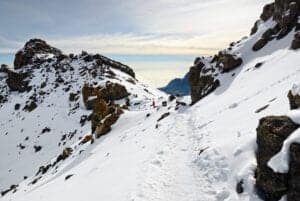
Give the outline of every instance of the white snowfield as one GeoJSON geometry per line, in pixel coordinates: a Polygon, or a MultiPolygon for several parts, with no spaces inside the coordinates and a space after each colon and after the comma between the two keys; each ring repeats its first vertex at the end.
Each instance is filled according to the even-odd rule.
{"type": "MultiPolygon", "coordinates": [[[[269,115],[280,115],[289,113],[289,106],[287,95],[293,84],[299,82],[300,72],[300,55],[298,51],[293,51],[289,49],[294,32],[279,41],[275,39],[260,51],[256,52],[251,51],[252,46],[266,29],[275,24],[271,21],[260,24],[258,32],[235,46],[232,51],[239,54],[243,59],[243,65],[234,71],[220,76],[221,86],[214,92],[191,107],[183,106],[175,110],[175,102],[168,102],[168,107],[162,107],[161,102],[167,99],[166,95],[151,89],[151,95],[143,90],[144,86],[139,83],[135,86],[125,85],[131,93],[139,94],[141,104],[132,107],[124,113],[114,126],[111,132],[97,140],[91,145],[78,146],[78,140],[69,141],[67,145],[74,148],[73,154],[56,169],[48,171],[35,185],[29,184],[33,179],[33,175],[39,167],[54,158],[63,148],[57,148],[57,139],[53,140],[55,133],[41,135],[39,143],[43,146],[50,145],[46,150],[42,149],[42,155],[34,154],[32,150],[22,151],[19,156],[15,147],[23,137],[19,132],[19,128],[25,125],[34,132],[39,122],[51,122],[50,117],[54,116],[54,121],[51,126],[57,133],[65,131],[66,127],[76,129],[82,136],[90,133],[89,124],[78,130],[78,125],[70,124],[61,111],[68,105],[65,94],[57,94],[48,101],[55,101],[61,97],[56,106],[51,108],[41,107],[29,114],[24,122],[10,116],[14,104],[1,110],[1,133],[3,128],[8,129],[12,133],[11,137],[2,134],[0,138],[1,147],[0,186],[10,185],[12,181],[17,181],[17,177],[25,175],[32,176],[19,184],[15,193],[11,192],[0,199],[4,201],[58,201],[62,200],[79,201],[260,201],[254,190],[254,171],[256,167],[255,151],[256,147],[256,129],[260,118],[269,115]],[[243,179],[244,193],[238,195],[236,191],[236,185],[243,179]],[[157,119],[166,112],[170,112],[169,116],[158,122],[157,119]],[[152,109],[151,104],[154,97],[157,107],[152,109]],[[39,119],[32,122],[34,115],[41,115],[39,119]],[[19,170],[9,175],[8,169],[19,170]],[[264,63],[259,68],[255,68],[256,63],[264,63]],[[149,112],[150,116],[146,117],[149,112]]],[[[186,97],[182,101],[188,102],[190,98],[186,97]]],[[[21,101],[22,96],[16,100],[21,101]]]]}

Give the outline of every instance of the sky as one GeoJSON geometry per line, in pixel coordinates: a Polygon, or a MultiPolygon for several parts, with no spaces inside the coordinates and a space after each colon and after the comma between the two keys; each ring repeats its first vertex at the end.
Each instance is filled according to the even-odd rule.
{"type": "Polygon", "coordinates": [[[66,52],[78,52],[84,49],[90,52],[96,52],[104,54],[111,54],[156,55],[160,54],[183,55],[206,55],[213,54],[225,47],[231,42],[239,39],[243,36],[248,35],[253,24],[258,19],[264,5],[271,0],[150,0],[33,0],[0,0],[0,53],[14,53],[23,46],[25,42],[31,38],[41,38],[47,40],[50,44],[59,48],[66,52]]]}

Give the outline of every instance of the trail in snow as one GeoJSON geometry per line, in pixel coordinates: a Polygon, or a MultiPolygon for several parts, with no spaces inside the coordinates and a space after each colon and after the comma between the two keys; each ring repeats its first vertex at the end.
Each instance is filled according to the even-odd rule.
{"type": "Polygon", "coordinates": [[[229,194],[225,187],[228,176],[228,170],[225,158],[215,150],[206,150],[208,141],[203,140],[204,133],[199,135],[199,130],[192,119],[194,118],[187,112],[182,113],[176,114],[164,122],[164,127],[168,127],[168,129],[163,128],[165,137],[165,141],[160,144],[160,148],[153,156],[152,160],[144,168],[145,175],[141,183],[137,189],[139,189],[133,197],[131,201],[162,201],[166,200],[171,201],[202,201],[215,200],[220,201],[228,198],[229,194]],[[213,186],[216,182],[220,183],[224,182],[224,188],[219,189],[213,186]]]}

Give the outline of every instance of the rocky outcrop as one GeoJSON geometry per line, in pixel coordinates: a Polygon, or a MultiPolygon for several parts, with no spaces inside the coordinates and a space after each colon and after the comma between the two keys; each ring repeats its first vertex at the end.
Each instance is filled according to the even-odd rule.
{"type": "Polygon", "coordinates": [[[299,126],[295,124],[292,120],[285,116],[270,116],[261,119],[258,126],[257,131],[257,155],[256,186],[264,200],[274,201],[278,201],[282,196],[286,194],[290,191],[289,184],[290,180],[287,174],[274,173],[272,169],[268,167],[267,163],[270,159],[280,151],[284,141],[290,135],[296,130],[299,126]]]}
{"type": "Polygon", "coordinates": [[[9,70],[7,70],[6,73],[7,73],[7,77],[6,81],[7,85],[11,91],[15,91],[22,92],[28,91],[32,88],[29,85],[29,81],[24,80],[26,79],[28,75],[24,73],[19,73],[9,70]]]}
{"type": "Polygon", "coordinates": [[[93,109],[93,106],[97,100],[103,99],[107,102],[117,100],[119,100],[128,96],[129,94],[124,86],[117,83],[115,83],[107,82],[105,86],[101,87],[94,87],[90,85],[86,84],[84,85],[82,89],[83,101],[87,109],[93,109]]]}
{"type": "MultiPolygon", "coordinates": [[[[275,3],[268,4],[264,7],[263,12],[260,17],[261,21],[266,21],[272,18],[277,24],[272,28],[266,31],[259,40],[255,43],[253,47],[253,51],[257,51],[263,48],[268,42],[274,38],[280,39],[284,37],[295,27],[299,27],[297,20],[300,13],[300,1],[296,0],[275,0],[275,3]]],[[[292,49],[298,49],[300,45],[299,40],[296,35],[292,45],[292,49]]],[[[258,26],[259,20],[252,29],[251,34],[257,33],[258,26]]]]}
{"type": "Polygon", "coordinates": [[[300,108],[300,96],[297,94],[293,94],[291,90],[290,90],[288,94],[289,103],[290,105],[290,109],[296,109],[300,108]]]}
{"type": "Polygon", "coordinates": [[[96,120],[94,124],[92,129],[95,129],[94,133],[95,133],[96,138],[98,138],[106,134],[111,130],[111,126],[118,120],[120,116],[123,112],[119,105],[113,104],[107,107],[105,111],[100,111],[95,108],[93,114],[93,118],[97,119],[96,120]]]}
{"type": "Polygon", "coordinates": [[[14,67],[15,69],[19,69],[26,65],[31,64],[33,64],[33,59],[35,55],[40,54],[52,54],[58,56],[62,54],[63,53],[59,50],[49,45],[44,41],[40,39],[32,39],[27,42],[22,50],[18,51],[15,57],[14,63],[14,67]]]}
{"type": "Polygon", "coordinates": [[[230,54],[225,52],[220,52],[218,56],[217,57],[217,65],[221,68],[223,72],[228,72],[240,66],[243,62],[243,60],[235,55],[230,54]]]}
{"type": "Polygon", "coordinates": [[[213,91],[220,85],[219,80],[215,79],[212,75],[201,75],[201,71],[204,66],[205,65],[201,62],[199,62],[199,63],[191,67],[189,73],[189,83],[191,91],[191,94],[192,104],[196,103],[198,101],[213,91]]]}
{"type": "Polygon", "coordinates": [[[300,144],[293,143],[290,147],[290,151],[289,164],[290,169],[288,175],[288,189],[287,200],[290,201],[300,201],[300,157],[300,144]]]}

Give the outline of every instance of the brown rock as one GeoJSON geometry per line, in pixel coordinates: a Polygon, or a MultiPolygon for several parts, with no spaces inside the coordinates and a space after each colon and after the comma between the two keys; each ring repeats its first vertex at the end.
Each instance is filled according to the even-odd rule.
{"type": "Polygon", "coordinates": [[[300,97],[299,95],[295,95],[295,97],[292,93],[292,91],[289,91],[288,96],[289,101],[290,105],[290,109],[296,109],[300,108],[300,97]]]}
{"type": "Polygon", "coordinates": [[[286,174],[274,173],[272,169],[268,167],[267,163],[270,159],[280,151],[283,144],[284,140],[296,130],[299,126],[295,124],[292,120],[285,116],[270,116],[261,119],[258,126],[257,131],[257,146],[258,144],[257,153],[257,159],[256,182],[256,186],[261,194],[263,194],[265,200],[277,201],[284,195],[288,192],[288,178],[286,174]]]}
{"type": "Polygon", "coordinates": [[[190,68],[189,75],[189,86],[190,84],[191,94],[192,104],[194,104],[207,95],[213,91],[220,85],[219,80],[217,80],[211,75],[202,75],[200,74],[201,70],[204,65],[203,63],[203,65],[193,66],[190,68]]]}
{"type": "Polygon", "coordinates": [[[32,39],[27,42],[22,50],[18,51],[15,57],[14,63],[14,67],[15,69],[19,69],[26,65],[34,63],[33,62],[33,58],[36,54],[49,53],[53,54],[58,56],[62,54],[61,51],[49,45],[44,41],[39,39],[32,39]]]}
{"type": "Polygon", "coordinates": [[[227,53],[220,52],[218,58],[219,58],[217,64],[218,65],[220,66],[220,64],[223,71],[224,72],[228,72],[240,66],[243,62],[244,61],[240,58],[234,55],[227,53]]]}

